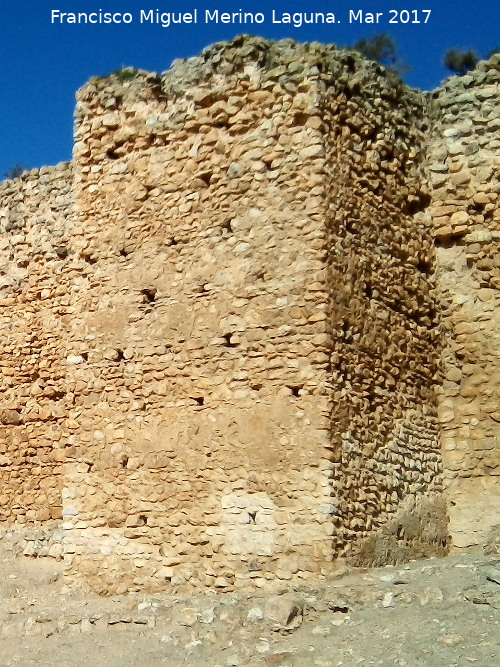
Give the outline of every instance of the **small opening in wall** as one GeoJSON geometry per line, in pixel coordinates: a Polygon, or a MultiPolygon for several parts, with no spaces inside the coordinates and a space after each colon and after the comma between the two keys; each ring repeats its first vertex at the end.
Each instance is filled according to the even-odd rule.
{"type": "Polygon", "coordinates": [[[345,221],[345,228],[346,232],[351,233],[355,233],[356,231],[356,221],[352,219],[349,219],[345,221]]]}
{"type": "Polygon", "coordinates": [[[375,127],[366,127],[364,131],[364,136],[367,141],[372,141],[376,139],[377,133],[377,128],[375,127]]]}
{"type": "Polygon", "coordinates": [[[490,211],[485,211],[483,212],[484,222],[487,223],[492,222],[493,218],[493,210],[488,210],[490,211]]]}
{"type": "Polygon", "coordinates": [[[119,159],[120,156],[116,153],[114,149],[108,149],[106,152],[106,157],[109,159],[114,160],[119,159]]]}
{"type": "Polygon", "coordinates": [[[143,288],[141,291],[142,296],[143,294],[143,299],[144,303],[153,303],[156,299],[156,290],[153,288],[143,288]]]}
{"type": "Polygon", "coordinates": [[[93,265],[97,263],[97,259],[93,256],[88,254],[84,254],[86,255],[83,255],[83,258],[88,264],[93,265]]]}
{"type": "Polygon", "coordinates": [[[248,523],[250,524],[254,524],[256,523],[256,519],[257,511],[251,511],[249,512],[248,513],[249,518],[248,523]]]}
{"type": "Polygon", "coordinates": [[[121,465],[124,470],[127,466],[129,458],[125,455],[121,458],[120,463],[121,465]]]}
{"type": "Polygon", "coordinates": [[[206,296],[210,294],[210,287],[209,283],[205,283],[198,285],[196,292],[197,294],[201,296],[206,296]]]}
{"type": "Polygon", "coordinates": [[[345,58],[345,64],[348,72],[351,73],[355,73],[356,69],[356,64],[355,59],[351,56],[349,56],[345,58]]]}
{"type": "Polygon", "coordinates": [[[223,234],[225,232],[231,234],[234,232],[231,222],[231,219],[226,219],[221,225],[221,230],[223,234]]]}
{"type": "Polygon", "coordinates": [[[116,349],[116,352],[115,361],[119,362],[124,360],[125,359],[124,352],[122,349],[116,349]]]}
{"type": "Polygon", "coordinates": [[[373,388],[369,388],[366,392],[365,396],[368,406],[367,404],[367,409],[370,411],[374,411],[378,405],[379,401],[378,397],[373,388]]]}
{"type": "Polygon", "coordinates": [[[128,257],[129,253],[128,252],[125,248],[121,248],[119,251],[119,254],[123,257],[128,257]]]}
{"type": "Polygon", "coordinates": [[[349,612],[349,608],[347,606],[332,605],[330,608],[332,612],[343,613],[345,613],[344,614],[349,612]]]}
{"type": "Polygon", "coordinates": [[[431,201],[431,197],[428,193],[418,192],[418,198],[406,203],[406,213],[410,215],[415,215],[416,213],[424,211],[429,205],[431,201]]]}
{"type": "Polygon", "coordinates": [[[204,404],[204,397],[192,397],[192,398],[199,406],[203,406],[204,404]]]}
{"type": "Polygon", "coordinates": [[[467,212],[470,214],[481,214],[484,210],[484,204],[483,204],[476,203],[469,206],[468,207],[467,212]]]}
{"type": "Polygon", "coordinates": [[[199,175],[196,176],[201,180],[207,185],[211,185],[210,184],[213,174],[212,172],[205,172],[197,174],[199,175]]]}
{"type": "Polygon", "coordinates": [[[55,247],[54,250],[59,259],[65,259],[68,255],[68,248],[64,246],[58,246],[60,247],[55,247]]]}
{"type": "Polygon", "coordinates": [[[418,312],[414,314],[410,314],[410,319],[414,320],[418,326],[427,327],[428,329],[432,328],[435,324],[436,320],[436,310],[430,307],[428,311],[418,312]]]}
{"type": "Polygon", "coordinates": [[[295,397],[299,397],[300,395],[300,391],[304,388],[301,386],[289,386],[290,392],[291,390],[291,395],[295,397]]]}
{"type": "Polygon", "coordinates": [[[391,147],[391,149],[387,149],[387,150],[384,156],[384,160],[389,163],[393,162],[395,160],[395,156],[394,151],[391,147]]]}
{"type": "Polygon", "coordinates": [[[372,285],[367,284],[365,287],[365,294],[368,299],[372,299],[373,295],[373,290],[371,286],[372,285]]]}
{"type": "Polygon", "coordinates": [[[448,237],[446,238],[435,238],[434,243],[437,248],[449,249],[455,246],[456,244],[456,239],[455,239],[448,237]]]}
{"type": "Polygon", "coordinates": [[[406,210],[407,215],[414,215],[419,212],[423,210],[423,209],[419,200],[414,200],[410,202],[407,202],[405,206],[406,210]]]}
{"type": "Polygon", "coordinates": [[[257,560],[253,560],[248,563],[248,570],[251,572],[261,571],[261,566],[257,560]]]}
{"type": "Polygon", "coordinates": [[[309,118],[309,116],[308,115],[301,112],[299,112],[294,114],[293,121],[293,126],[297,127],[300,126],[304,126],[307,122],[309,118]]]}
{"type": "Polygon", "coordinates": [[[79,355],[86,361],[88,361],[88,356],[89,356],[88,352],[83,352],[79,355]]]}
{"type": "Polygon", "coordinates": [[[429,275],[432,271],[432,265],[430,261],[426,260],[420,260],[417,265],[417,267],[418,271],[426,275],[429,275]]]}
{"type": "Polygon", "coordinates": [[[143,526],[147,525],[147,517],[148,516],[140,514],[138,518],[138,525],[143,526]]]}
{"type": "Polygon", "coordinates": [[[222,338],[226,341],[223,346],[230,347],[237,347],[237,343],[235,343],[232,339],[232,333],[227,333],[222,336],[222,338]]]}

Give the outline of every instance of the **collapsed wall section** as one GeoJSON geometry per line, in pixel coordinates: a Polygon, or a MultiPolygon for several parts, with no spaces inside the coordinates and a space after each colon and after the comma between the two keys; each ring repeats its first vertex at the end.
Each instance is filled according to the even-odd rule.
{"type": "Polygon", "coordinates": [[[0,327],[2,332],[0,348],[0,520],[3,526],[39,526],[61,518],[62,466],[68,452],[67,443],[71,435],[71,425],[67,419],[71,397],[67,392],[64,380],[65,358],[64,348],[65,328],[72,316],[68,300],[68,287],[64,268],[68,235],[72,233],[73,215],[72,167],[66,163],[54,168],[44,168],[25,173],[21,178],[0,183],[0,249],[2,260],[0,279],[0,327]]]}
{"type": "Polygon", "coordinates": [[[443,353],[444,378],[440,400],[440,422],[446,490],[450,514],[450,531],[454,546],[462,547],[483,543],[491,527],[499,523],[500,475],[500,214],[498,202],[500,190],[500,60],[498,54],[465,76],[452,78],[435,94],[439,115],[429,152],[430,183],[432,191],[432,210],[437,260],[437,273],[445,346],[443,353]]]}

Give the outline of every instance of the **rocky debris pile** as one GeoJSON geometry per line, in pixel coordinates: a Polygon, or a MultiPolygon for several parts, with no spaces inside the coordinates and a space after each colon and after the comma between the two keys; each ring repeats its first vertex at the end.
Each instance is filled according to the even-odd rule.
{"type": "Polygon", "coordinates": [[[0,532],[1,548],[2,552],[11,557],[23,556],[39,558],[44,557],[53,558],[57,560],[61,560],[63,555],[63,549],[64,531],[57,526],[51,527],[46,526],[28,531],[24,528],[20,527],[15,527],[0,532]]]}

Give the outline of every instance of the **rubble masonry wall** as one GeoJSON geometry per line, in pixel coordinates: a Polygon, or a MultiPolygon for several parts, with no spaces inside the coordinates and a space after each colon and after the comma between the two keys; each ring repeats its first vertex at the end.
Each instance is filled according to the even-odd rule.
{"type": "Polygon", "coordinates": [[[2,258],[0,285],[1,322],[0,363],[1,367],[0,452],[0,517],[3,524],[32,525],[61,518],[62,467],[71,435],[71,424],[68,420],[68,397],[64,377],[64,363],[65,327],[71,316],[68,285],[60,274],[64,261],[66,238],[72,232],[73,214],[72,165],[63,164],[54,169],[46,168],[24,175],[22,179],[0,183],[0,250],[2,258]]]}
{"type": "Polygon", "coordinates": [[[452,78],[435,96],[440,109],[439,119],[429,151],[430,182],[432,191],[431,213],[435,230],[437,273],[443,328],[443,379],[440,402],[440,420],[447,500],[450,514],[450,532],[455,546],[462,547],[483,543],[490,529],[499,523],[498,510],[500,503],[500,307],[500,212],[498,202],[500,187],[500,111],[499,60],[496,56],[465,76],[452,78]]]}

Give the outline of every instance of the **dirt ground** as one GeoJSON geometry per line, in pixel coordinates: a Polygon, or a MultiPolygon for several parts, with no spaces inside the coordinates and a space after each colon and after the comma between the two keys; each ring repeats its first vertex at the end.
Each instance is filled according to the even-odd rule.
{"type": "Polygon", "coordinates": [[[62,564],[48,558],[16,557],[0,549],[0,667],[17,665],[123,667],[159,665],[205,667],[271,666],[322,667],[364,665],[500,667],[500,555],[476,552],[369,570],[354,569],[316,585],[284,586],[278,592],[199,594],[195,596],[131,594],[111,599],[70,594],[62,579],[62,564]]]}

